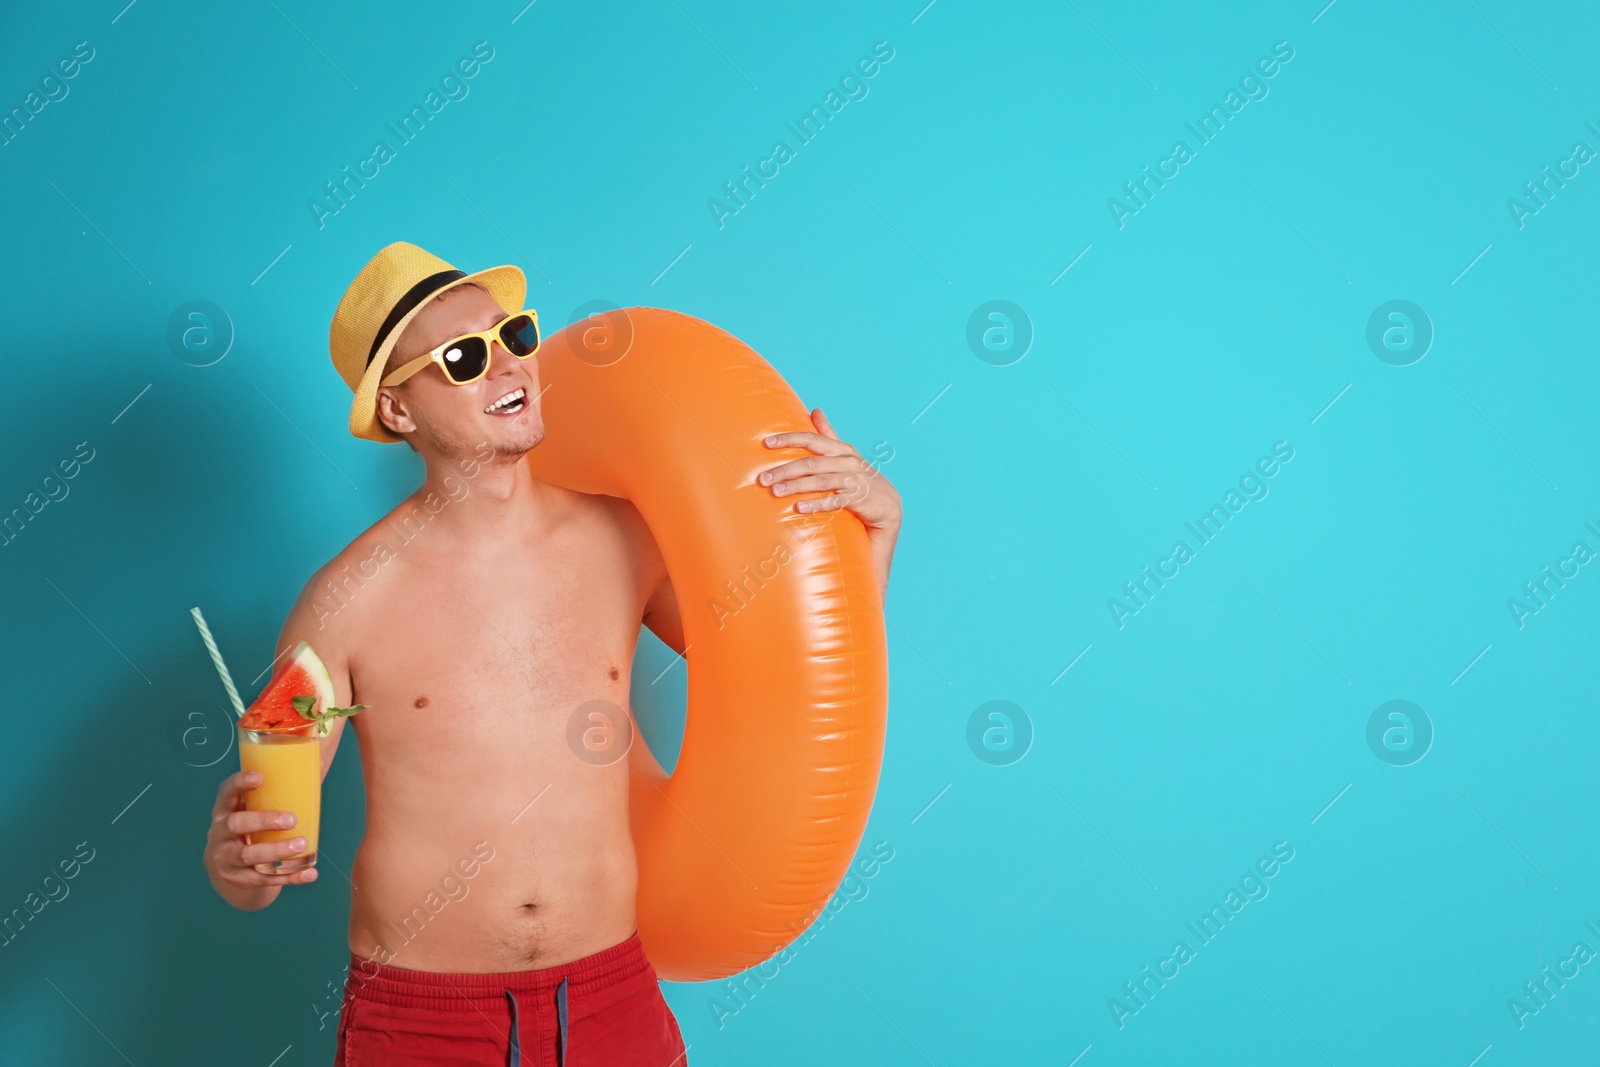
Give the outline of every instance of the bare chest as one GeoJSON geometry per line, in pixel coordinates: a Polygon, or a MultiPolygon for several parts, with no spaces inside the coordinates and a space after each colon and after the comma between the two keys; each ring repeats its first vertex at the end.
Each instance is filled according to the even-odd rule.
{"type": "Polygon", "coordinates": [[[624,544],[604,536],[566,536],[555,542],[469,561],[453,560],[447,550],[400,559],[380,597],[372,598],[356,633],[351,634],[353,697],[369,707],[352,722],[364,738],[415,736],[416,722],[450,722],[454,736],[489,736],[513,743],[531,730],[559,726],[563,713],[593,699],[606,699],[626,708],[632,658],[639,633],[644,596],[624,544]]]}

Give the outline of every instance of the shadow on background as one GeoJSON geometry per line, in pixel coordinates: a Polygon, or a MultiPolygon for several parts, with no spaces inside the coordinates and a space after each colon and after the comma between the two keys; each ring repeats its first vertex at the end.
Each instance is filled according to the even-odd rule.
{"type": "MultiPolygon", "coordinates": [[[[15,713],[38,724],[36,763],[21,769],[26,787],[11,792],[0,847],[9,859],[0,889],[0,913],[13,920],[0,949],[0,1001],[7,1005],[0,1062],[269,1062],[289,1045],[306,1046],[321,1040],[312,1006],[345,966],[349,886],[332,865],[347,869],[365,824],[357,745],[346,745],[325,784],[321,853],[329,860],[317,885],[289,891],[261,914],[239,913],[213,893],[200,859],[219,780],[239,766],[228,705],[187,610],[199,602],[247,701],[266,679],[251,681],[266,664],[297,582],[267,604],[243,599],[238,557],[247,547],[168,516],[193,513],[176,503],[206,483],[271,488],[271,450],[241,440],[237,412],[181,399],[198,381],[181,366],[145,378],[153,388],[116,420],[86,418],[75,432],[58,417],[44,425],[8,424],[0,450],[43,471],[84,438],[95,450],[62,499],[45,507],[4,550],[9,596],[23,662],[50,668],[13,691],[15,713]],[[66,880],[57,866],[76,853],[93,857],[66,880]],[[54,683],[71,687],[72,704],[58,708],[46,690],[54,683]],[[232,449],[197,446],[197,442],[238,442],[232,449]]],[[[217,532],[235,525],[240,517],[232,499],[213,519],[217,532]]]]}

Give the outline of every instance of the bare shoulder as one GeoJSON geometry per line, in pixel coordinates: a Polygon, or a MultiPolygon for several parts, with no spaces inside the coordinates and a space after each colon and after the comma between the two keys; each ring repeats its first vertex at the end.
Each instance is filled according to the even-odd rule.
{"type": "MultiPolygon", "coordinates": [[[[359,576],[363,564],[375,560],[375,548],[381,540],[381,521],[358,536],[310,576],[297,597],[282,626],[275,651],[274,667],[303,640],[312,647],[327,669],[333,685],[335,706],[349,707],[355,704],[353,660],[358,625],[350,609],[361,586],[350,581],[352,572],[359,576]]],[[[321,771],[326,776],[348,719],[340,717],[333,721],[329,734],[322,741],[321,771]]]]}
{"type": "Polygon", "coordinates": [[[632,502],[624,498],[596,495],[592,499],[600,521],[609,525],[623,541],[629,555],[642,573],[658,577],[664,574],[665,569],[659,549],[647,522],[632,502]]]}
{"type": "Polygon", "coordinates": [[[381,610],[383,572],[399,558],[401,542],[393,527],[395,517],[409,500],[367,528],[309,576],[287,616],[276,652],[281,656],[302,639],[312,645],[332,673],[342,698],[349,695],[341,684],[341,675],[348,679],[351,650],[356,646],[362,618],[381,610]]]}

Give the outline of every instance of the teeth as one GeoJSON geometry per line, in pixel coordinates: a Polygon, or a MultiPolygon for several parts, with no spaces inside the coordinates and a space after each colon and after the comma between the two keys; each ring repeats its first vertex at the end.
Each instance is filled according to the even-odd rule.
{"type": "Polygon", "coordinates": [[[491,414],[523,398],[525,394],[525,389],[519,388],[507,394],[484,409],[486,413],[491,414]]]}

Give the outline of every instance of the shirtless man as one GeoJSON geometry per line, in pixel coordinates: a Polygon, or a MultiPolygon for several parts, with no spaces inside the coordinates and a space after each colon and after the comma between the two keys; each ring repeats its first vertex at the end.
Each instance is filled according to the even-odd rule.
{"type": "MultiPolygon", "coordinates": [[[[631,666],[641,621],[679,654],[685,645],[678,606],[655,540],[633,505],[616,497],[582,494],[536,480],[522,458],[544,439],[537,354],[516,358],[528,336],[493,335],[478,379],[452,385],[443,350],[467,333],[492,330],[522,310],[526,284],[514,266],[465,275],[413,245],[398,243],[379,252],[351,285],[336,315],[331,340],[335,364],[356,393],[351,432],[374,441],[406,440],[425,460],[424,484],[313,575],[287,617],[277,645],[280,656],[302,639],[311,643],[332,673],[337,706],[366,705],[354,719],[364,770],[368,824],[351,869],[350,969],[338,1026],[336,1065],[449,1063],[591,1065],[617,1063],[667,1066],[685,1061],[683,1040],[641,947],[635,924],[636,860],[629,830],[627,758],[599,767],[575,757],[565,740],[569,716],[582,703],[599,698],[628,708],[631,666]],[[395,386],[376,383],[415,361],[417,370],[395,386]],[[520,389],[522,398],[491,412],[496,401],[520,389]]],[[[799,510],[851,509],[866,524],[883,592],[901,519],[897,491],[834,432],[819,409],[812,414],[818,432],[778,434],[768,445],[808,447],[815,455],[774,467],[760,479],[777,495],[802,494],[799,510]]],[[[293,813],[245,811],[242,797],[260,778],[240,771],[221,783],[203,858],[214,889],[237,909],[263,909],[287,886],[312,883],[320,873],[262,874],[253,866],[294,855],[306,842],[245,844],[248,832],[294,825],[293,813]]],[[[337,718],[321,749],[325,776],[347,722],[337,718]]]]}

